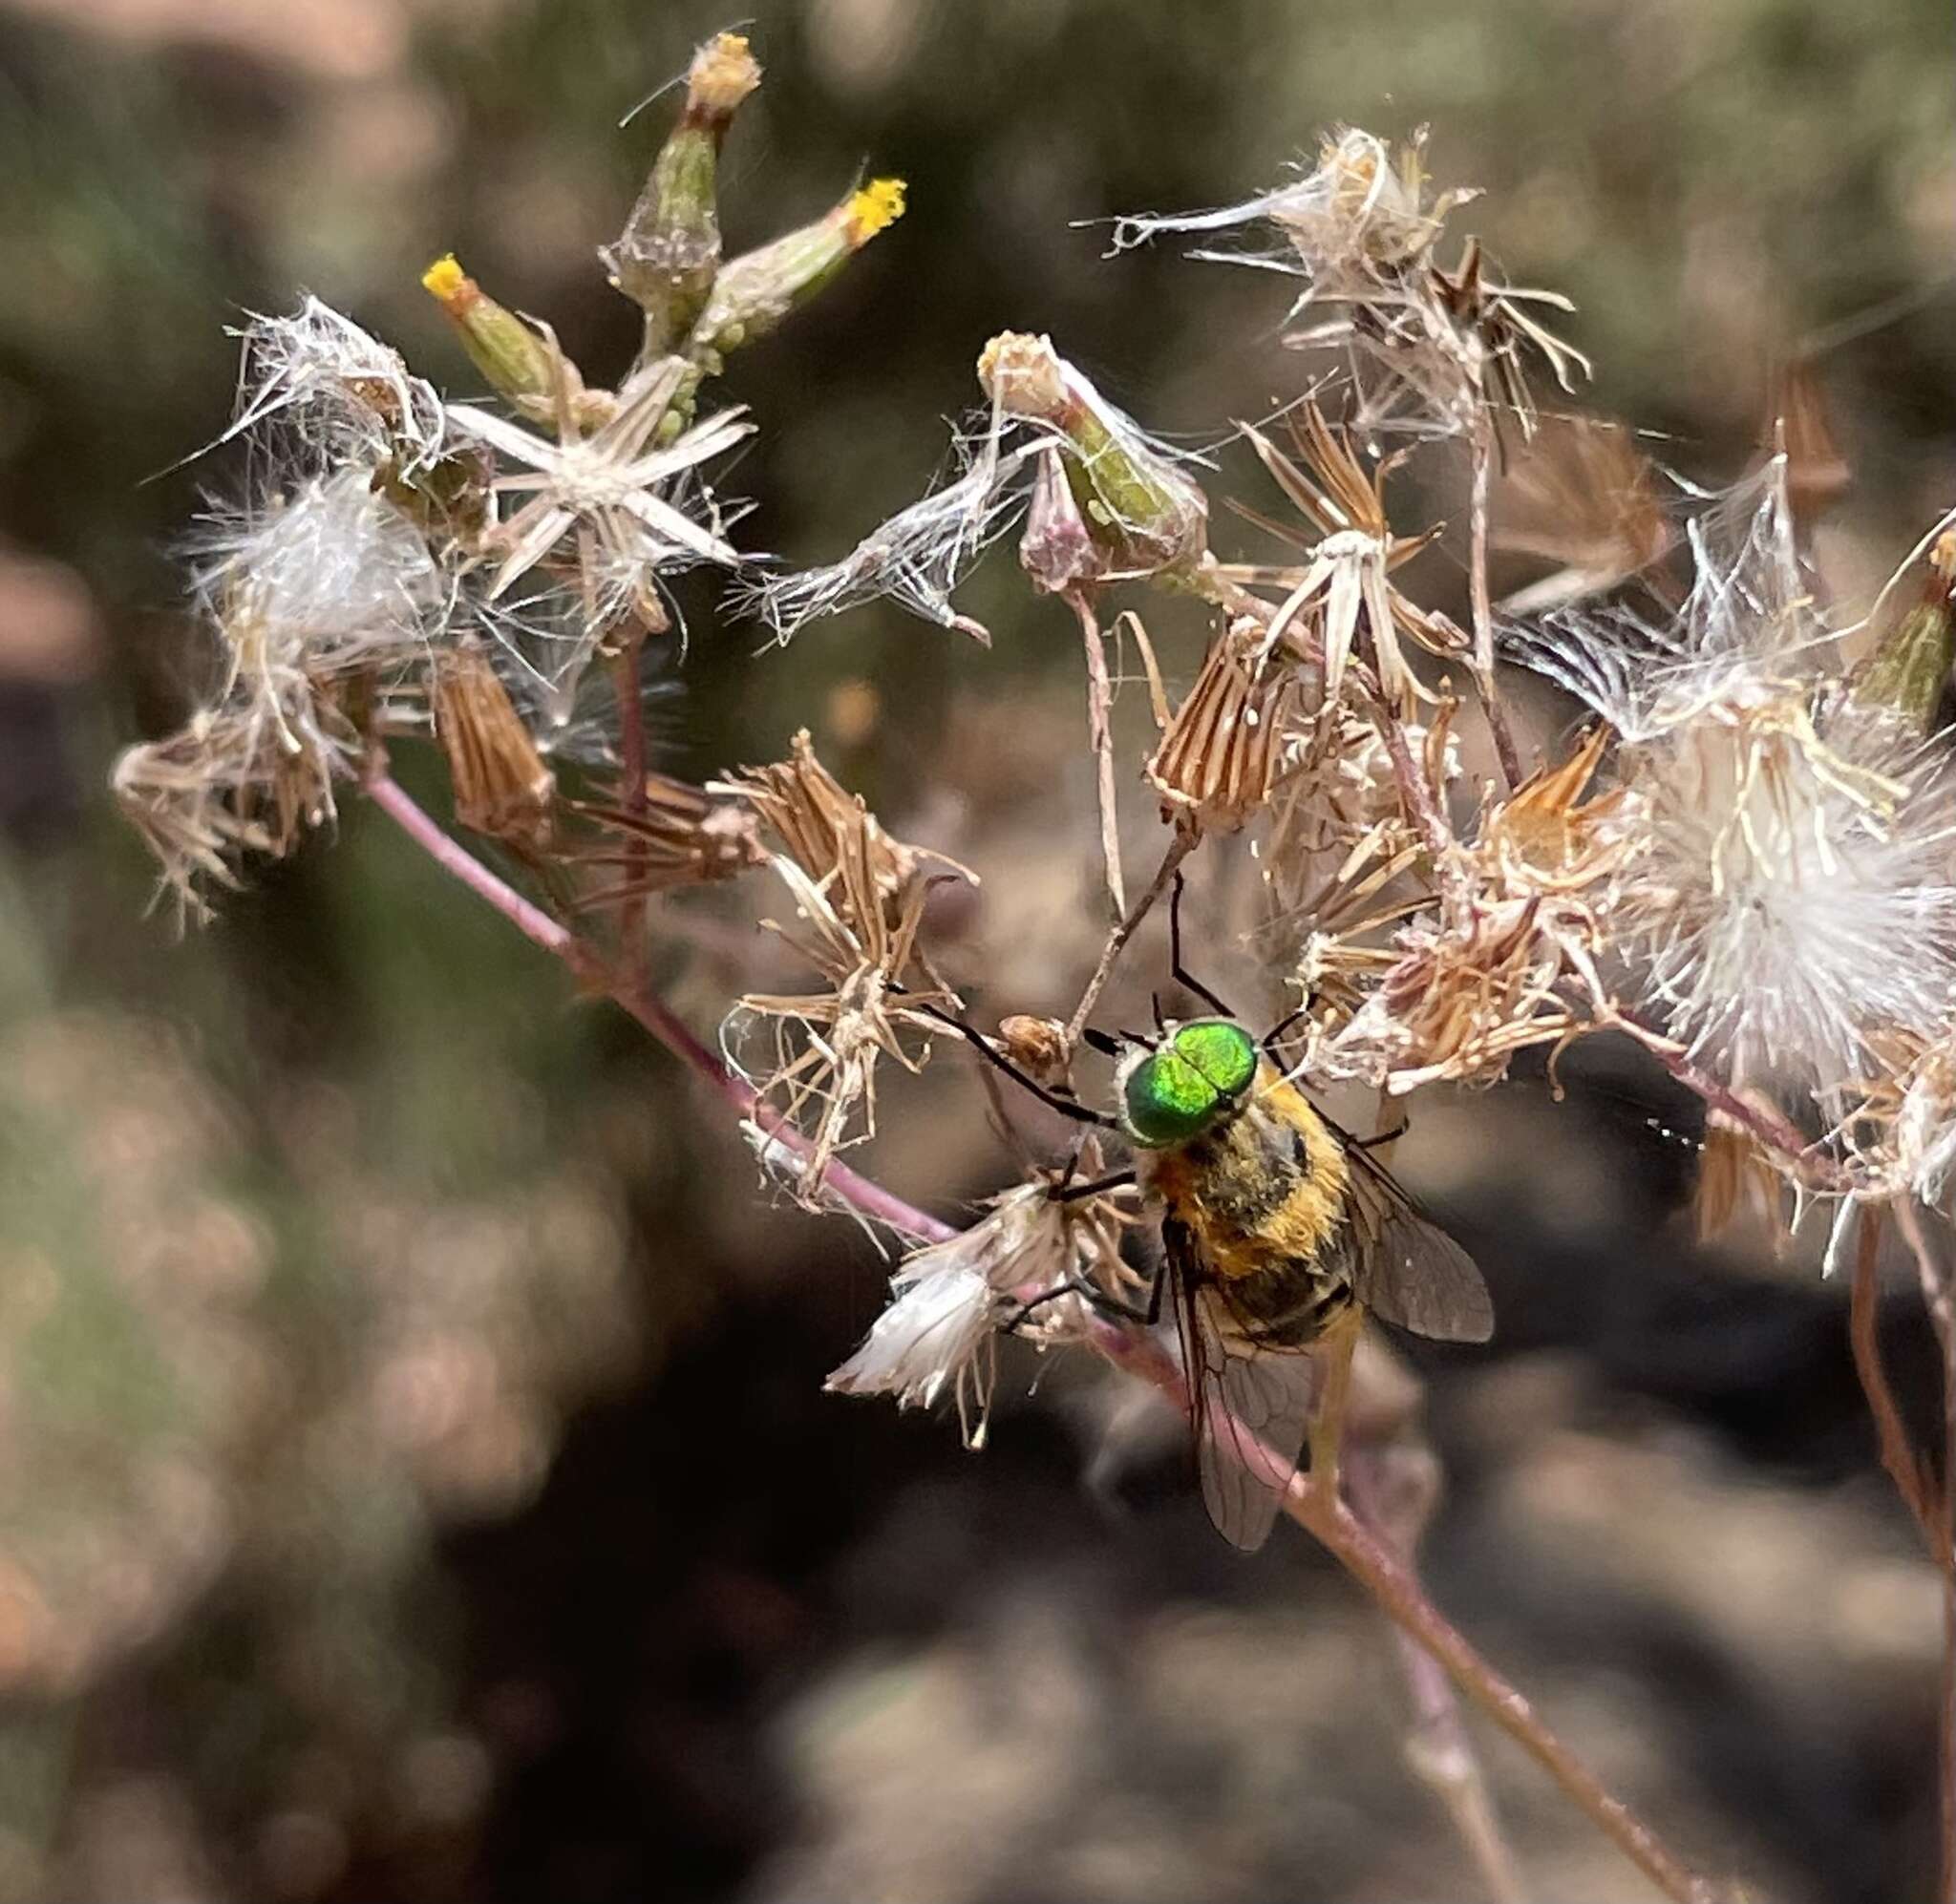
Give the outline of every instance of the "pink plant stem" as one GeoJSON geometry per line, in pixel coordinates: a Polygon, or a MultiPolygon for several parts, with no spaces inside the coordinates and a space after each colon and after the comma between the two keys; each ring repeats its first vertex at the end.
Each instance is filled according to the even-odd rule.
{"type": "Polygon", "coordinates": [[[1810,1188],[1833,1194],[1847,1194],[1860,1187],[1852,1172],[1829,1156],[1775,1108],[1743,1098],[1693,1060],[1686,1049],[1620,1007],[1598,1026],[1605,1029],[1610,1022],[1645,1046],[1676,1079],[1730,1122],[1753,1136],[1766,1150],[1777,1153],[1810,1188]]]}
{"type": "MultiPolygon", "coordinates": [[[[1718,1904],[1721,1889],[1680,1860],[1543,1722],[1524,1695],[1508,1683],[1427,1598],[1416,1577],[1393,1551],[1388,1539],[1357,1516],[1346,1501],[1313,1487],[1308,1476],[1292,1471],[1287,1482],[1286,1512],[1331,1553],[1408,1636],[1441,1664],[1462,1691],[1547,1770],[1563,1789],[1675,1904],[1718,1904]]],[[[1185,1407],[1187,1399],[1180,1369],[1154,1340],[1106,1325],[1095,1342],[1109,1360],[1148,1380],[1185,1407]]],[[[1233,1444],[1245,1450],[1250,1464],[1281,1475],[1287,1467],[1240,1421],[1229,1424],[1233,1444]]]]}
{"type": "MultiPolygon", "coordinates": [[[[766,1104],[660,1000],[644,987],[612,981],[600,961],[571,932],[521,896],[440,829],[399,785],[384,773],[369,779],[366,792],[382,810],[449,873],[492,906],[535,943],[564,961],[580,979],[602,989],[744,1117],[751,1120],[784,1149],[798,1156],[807,1154],[807,1139],[766,1104]]],[[[929,1241],[946,1240],[955,1231],[838,1161],[829,1164],[825,1185],[854,1209],[903,1233],[929,1241]]]]}
{"type": "MultiPolygon", "coordinates": [[[[645,629],[635,626],[625,632],[619,653],[613,659],[620,721],[620,764],[623,810],[634,819],[642,818],[647,810],[647,752],[640,673],[645,629]]],[[[648,858],[645,840],[635,837],[628,842],[622,880],[627,891],[619,907],[619,931],[624,970],[636,981],[644,977],[646,952],[648,858]]]]}
{"type": "MultiPolygon", "coordinates": [[[[1336,1557],[1398,1626],[1443,1666],[1467,1696],[1536,1759],[1567,1794],[1675,1904],[1716,1904],[1715,1887],[1677,1859],[1539,1717],[1531,1705],[1429,1601],[1415,1576],[1394,1555],[1387,1538],[1359,1518],[1342,1498],[1328,1498],[1240,1423],[1230,1423],[1231,1438],[1249,1463],[1286,1488],[1286,1510],[1336,1557]]],[[[807,1154],[807,1141],[767,1106],[658,999],[644,989],[614,985],[589,949],[448,836],[390,776],[380,772],[366,784],[371,797],[424,851],[535,942],[563,960],[583,981],[607,992],[657,1040],[738,1111],[797,1155],[807,1154]]],[[[926,1241],[946,1240],[956,1232],[843,1164],[831,1163],[825,1177],[826,1190],[865,1216],[926,1241]]],[[[1187,1407],[1180,1370],[1154,1338],[1106,1323],[1095,1325],[1094,1343],[1109,1360],[1187,1407]]]]}
{"type": "Polygon", "coordinates": [[[1936,1556],[1944,1586],[1945,1639],[1939,1732],[1940,1739],[1939,1793],[1941,1864],[1938,1897],[1942,1904],[1956,1902],[1956,1293],[1946,1258],[1924,1228],[1920,1207],[1911,1195],[1895,1199],[1896,1219],[1917,1263],[1922,1292],[1943,1355],[1944,1467],[1936,1556]]]}
{"type": "MultiPolygon", "coordinates": [[[[1414,1718],[1404,1749],[1409,1767],[1440,1798],[1494,1904],[1526,1904],[1526,1890],[1505,1836],[1454,1686],[1440,1663],[1398,1625],[1392,1630],[1413,1703],[1414,1718]]],[[[1416,1578],[1418,1544],[1437,1497],[1438,1463],[1427,1447],[1403,1441],[1397,1428],[1372,1423],[1370,1433],[1357,1433],[1358,1423],[1349,1416],[1341,1482],[1354,1515],[1385,1538],[1416,1578]]]]}

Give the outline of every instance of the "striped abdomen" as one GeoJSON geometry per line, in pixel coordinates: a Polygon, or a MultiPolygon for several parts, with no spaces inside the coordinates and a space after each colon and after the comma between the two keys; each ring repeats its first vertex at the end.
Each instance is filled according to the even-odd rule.
{"type": "Polygon", "coordinates": [[[1352,1306],[1347,1215],[1348,1168],[1338,1141],[1301,1095],[1267,1068],[1239,1112],[1184,1146],[1155,1153],[1144,1166],[1144,1182],[1164,1206],[1164,1215],[1187,1231],[1206,1279],[1217,1285],[1244,1339],[1260,1346],[1307,1347],[1337,1323],[1352,1306]]]}

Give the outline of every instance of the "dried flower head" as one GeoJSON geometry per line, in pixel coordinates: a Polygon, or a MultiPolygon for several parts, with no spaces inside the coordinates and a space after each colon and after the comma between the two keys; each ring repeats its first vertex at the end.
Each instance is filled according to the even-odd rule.
{"type": "Polygon", "coordinates": [[[1286,763],[1304,691],[1295,670],[1265,665],[1259,657],[1265,630],[1253,617],[1240,617],[1213,640],[1194,686],[1167,726],[1145,770],[1146,780],[1162,795],[1166,809],[1210,831],[1233,832],[1267,806],[1286,763]]]}
{"type": "Polygon", "coordinates": [[[1051,1086],[1064,1081],[1073,1055],[1063,1023],[1056,1019],[1028,1014],[1009,1014],[999,1022],[996,1043],[1009,1060],[1037,1081],[1051,1086]]]}
{"type": "MultiPolygon", "coordinates": [[[[580,420],[581,391],[561,374],[555,400],[555,441],[483,410],[460,405],[450,413],[453,426],[526,472],[497,476],[492,486],[497,495],[522,498],[485,537],[485,554],[499,562],[488,592],[493,601],[557,553],[576,534],[576,571],[595,644],[606,626],[629,610],[662,625],[655,576],[702,561],[734,566],[739,558],[722,537],[720,513],[697,471],[753,432],[742,411],[726,411],[662,442],[689,371],[681,359],[654,361],[624,387],[608,420],[587,436],[580,420]]],[[[565,666],[582,667],[587,650],[565,666]]]]}
{"type": "Polygon", "coordinates": [[[1361,129],[1345,128],[1325,137],[1314,168],[1288,183],[1235,205],[1194,214],[1128,216],[1116,221],[1115,250],[1129,248],[1162,233],[1210,233],[1260,227],[1273,228],[1285,250],[1200,256],[1242,257],[1295,271],[1308,281],[1299,305],[1318,293],[1336,296],[1373,289],[1418,264],[1435,243],[1451,210],[1478,195],[1471,189],[1455,190],[1427,204],[1422,133],[1394,151],[1387,142],[1361,129]]]}
{"type": "Polygon", "coordinates": [[[192,585],[201,609],[219,638],[224,669],[212,705],[237,707],[269,730],[287,751],[313,751],[323,780],[331,778],[331,754],[315,704],[323,688],[357,673],[379,674],[420,661],[438,627],[448,602],[447,584],[418,532],[386,497],[373,491],[364,473],[355,467],[310,482],[263,508],[209,514],[198,540],[192,585]]]}
{"type": "Polygon", "coordinates": [[[1198,252],[1196,256],[1252,263],[1300,277],[1305,286],[1293,304],[1285,343],[1301,349],[1335,349],[1344,354],[1368,432],[1393,430],[1424,436],[1478,435],[1484,423],[1498,431],[1504,410],[1519,418],[1524,437],[1533,432],[1536,413],[1520,362],[1525,349],[1540,353],[1564,390],[1588,362],[1531,315],[1529,306],[1573,308],[1560,294],[1488,283],[1478,242],[1470,239],[1454,272],[1443,271],[1433,255],[1446,217],[1477,193],[1458,189],[1427,203],[1422,134],[1396,151],[1369,132],[1346,128],[1324,141],[1316,167],[1300,180],[1235,206],[1181,217],[1131,217],[1116,222],[1116,250],[1166,231],[1210,232],[1251,227],[1271,234],[1280,242],[1237,253],[1198,252]]]}
{"type": "Polygon", "coordinates": [[[891,836],[859,796],[850,793],[818,758],[806,729],[793,736],[790,760],[740,772],[710,786],[709,793],[728,794],[744,802],[806,875],[826,882],[860,834],[862,843],[860,856],[878,903],[887,904],[910,888],[927,861],[975,882],[975,876],[944,856],[909,845],[891,836]]]}
{"type": "Polygon", "coordinates": [[[158,859],[164,890],[173,898],[181,920],[210,918],[205,887],[238,888],[240,862],[249,855],[282,858],[308,828],[323,824],[334,814],[332,780],[352,772],[358,736],[329,709],[314,709],[316,743],[290,750],[280,744],[276,732],[247,709],[199,709],[183,727],[159,741],[132,745],[117,757],[110,782],[119,807],[158,859]]]}
{"type": "Polygon", "coordinates": [[[1000,1194],[985,1218],[956,1236],[909,1255],[891,1280],[893,1298],[855,1354],[827,1378],[830,1390],[857,1395],[893,1394],[901,1407],[929,1407],[947,1391],[955,1396],[967,1445],[981,1446],[995,1378],[995,1331],[1038,1301],[1035,1340],[1057,1341],[1078,1332],[1089,1312],[1079,1295],[1056,1293],[1129,1280],[1119,1259],[1119,1240],[1133,1215],[1108,1195],[1061,1202],[1052,1195],[1052,1180],[1043,1175],[1000,1194]]]}
{"type": "Polygon", "coordinates": [[[1287,457],[1259,431],[1243,426],[1265,467],[1314,533],[1314,539],[1259,515],[1250,518],[1306,550],[1307,560],[1299,568],[1222,565],[1225,577],[1288,591],[1270,621],[1262,647],[1265,656],[1286,640],[1323,664],[1325,703],[1339,700],[1363,615],[1380,692],[1403,709],[1415,698],[1435,699],[1412,671],[1398,644],[1402,633],[1435,654],[1458,656],[1467,650],[1465,635],[1443,616],[1419,608],[1390,583],[1389,575],[1432,540],[1437,529],[1417,537],[1394,537],[1386,514],[1383,488],[1391,461],[1367,472],[1349,437],[1330,428],[1314,403],[1305,405],[1292,430],[1305,465],[1287,457]]]}
{"type": "Polygon", "coordinates": [[[805,730],[797,735],[792,761],[749,772],[709,788],[743,799],[784,848],[771,862],[797,904],[796,923],[766,922],[826,982],[823,991],[797,995],[754,994],[742,999],[734,1018],[762,1017],[776,1026],[771,1068],[756,1088],[792,1123],[809,1122],[810,1146],[797,1180],[802,1195],[816,1195],[835,1151],[875,1131],[875,1067],[882,1055],[914,1071],[922,1063],[901,1042],[904,1028],[927,1037],[938,1027],[922,1006],[957,1009],[958,999],[927,973],[918,981],[911,972],[924,907],[933,877],[972,878],[955,863],[891,838],[858,796],[849,795],[819,763],[805,730]],[[932,876],[924,869],[933,860],[946,871],[932,876]]]}
{"type": "Polygon", "coordinates": [[[1526,455],[1511,465],[1501,489],[1494,539],[1496,546],[1555,562],[1556,571],[1506,597],[1499,606],[1514,616],[1535,615],[1568,607],[1609,591],[1661,561],[1676,543],[1676,531],[1661,496],[1655,471],[1624,426],[1592,416],[1546,419],[1526,455]]]}
{"type": "Polygon", "coordinates": [[[1584,996],[1596,1007],[1607,997],[1596,963],[1615,878],[1629,855],[1616,823],[1625,796],[1618,791],[1584,800],[1609,735],[1600,726],[1563,762],[1542,770],[1487,814],[1476,842],[1456,849],[1463,902],[1402,929],[1393,944],[1394,958],[1349,1024],[1319,1045],[1313,1062],[1325,1076],[1359,1077],[1399,1094],[1438,1079],[1489,1084],[1503,1075],[1516,1051],[1575,1035],[1587,1022],[1574,1001],[1584,996]]]}
{"type": "Polygon", "coordinates": [[[580,895],[579,909],[597,910],[615,906],[625,899],[731,878],[749,869],[767,864],[769,857],[760,840],[756,814],[740,799],[713,793],[655,772],[646,776],[643,807],[635,811],[617,803],[578,803],[577,813],[598,829],[601,842],[569,855],[572,864],[604,877],[604,881],[580,895]]]}
{"type": "MultiPolygon", "coordinates": [[[[1457,265],[1451,274],[1435,264],[1429,270],[1433,305],[1414,305],[1408,315],[1417,319],[1389,330],[1378,352],[1382,364],[1419,401],[1413,415],[1415,430],[1427,423],[1470,432],[1484,413],[1498,434],[1511,418],[1524,441],[1531,441],[1538,426],[1538,410],[1525,373],[1524,353],[1531,350],[1548,367],[1562,391],[1570,394],[1593,373],[1590,360],[1531,314],[1530,306],[1573,313],[1575,305],[1562,293],[1489,282],[1478,240],[1470,240],[1457,265]],[[1431,322],[1435,307],[1449,321],[1442,327],[1431,322]]],[[[1395,398],[1387,396],[1379,421],[1395,412],[1395,398]]]]}
{"type": "Polygon", "coordinates": [[[448,761],[457,820],[466,828],[535,854],[549,845],[555,827],[556,776],[544,762],[482,644],[469,640],[436,656],[431,671],[429,688],[435,736],[448,761]]]}
{"type": "Polygon", "coordinates": [[[1679,623],[1656,627],[1626,616],[1558,619],[1523,643],[1523,655],[1588,700],[1619,729],[1618,775],[1627,793],[1622,820],[1637,843],[1611,925],[1649,1006],[1696,1057],[1736,1081],[1798,1084],[1834,1100],[1878,1068],[1877,1041],[1894,1035],[1932,1038],[1956,1001],[1956,892],[1950,852],[1956,834],[1956,776],[1907,718],[1848,689],[1834,670],[1834,642],[1814,608],[1797,556],[1780,458],[1763,476],[1689,529],[1697,575],[1679,623]]]}

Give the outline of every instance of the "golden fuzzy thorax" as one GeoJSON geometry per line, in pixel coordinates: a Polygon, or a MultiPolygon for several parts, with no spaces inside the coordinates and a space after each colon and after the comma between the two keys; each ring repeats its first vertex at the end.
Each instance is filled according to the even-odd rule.
{"type": "Polygon", "coordinates": [[[1200,1239],[1205,1260],[1218,1277],[1234,1281],[1318,1262],[1347,1224],[1350,1171],[1341,1144],[1302,1093],[1265,1062],[1241,1107],[1189,1143],[1146,1153],[1139,1160],[1141,1185],[1200,1239]]]}

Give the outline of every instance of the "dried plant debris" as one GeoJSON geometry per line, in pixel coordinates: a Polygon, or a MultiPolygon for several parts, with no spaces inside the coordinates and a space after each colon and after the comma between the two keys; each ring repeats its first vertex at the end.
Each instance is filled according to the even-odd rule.
{"type": "MultiPolygon", "coordinates": [[[[1082,966],[1073,1018],[988,992],[984,1047],[1052,1110],[1106,1131],[1075,1085],[1096,999],[1192,853],[1254,902],[1265,978],[1301,1004],[1282,1041],[1286,1086],[1358,1083],[1386,1093],[1499,1084],[1519,1054],[1612,1026],[1641,1039],[1709,1105],[1699,1219],[1708,1232],[1752,1210],[1782,1238],[1804,1195],[1947,1204],[1956,1176],[1956,774],[1935,728],[1956,653],[1956,529],[1935,524],[1866,615],[1853,665],[1808,561],[1814,519],[1849,476],[1809,364],[1780,377],[1759,463],[1722,495],[1661,475],[1626,427],[1560,410],[1590,367],[1556,331],[1569,301],[1506,282],[1460,217],[1476,194],[1429,181],[1423,145],[1341,127],[1282,185],[1219,209],[1116,221],[1115,250],[1171,235],[1292,280],[1283,341],[1308,355],[1309,379],[1240,432],[1285,507],[1238,511],[1279,544],[1271,561],[1230,560],[1212,549],[1214,461],[1147,431],[1041,331],[1000,329],[975,358],[976,396],[939,483],[813,570],[740,553],[719,482],[765,420],[714,400],[726,360],[787,320],[905,212],[903,181],[870,178],[808,222],[729,259],[719,216],[721,141],[762,74],[746,39],[723,32],[698,50],[674,123],[603,267],[644,323],[632,360],[603,380],[445,254],[423,277],[483,385],[479,401],[450,401],[384,343],[319,301],[248,325],[233,425],[244,477],[191,545],[191,600],[212,664],[180,729],[123,753],[114,788],[186,914],[323,826],[391,747],[434,741],[447,766],[457,827],[499,844],[565,922],[573,963],[637,999],[652,900],[755,872],[778,902],[763,923],[797,975],[735,1002],[720,1037],[761,1160],[803,1203],[921,1240],[837,1161],[877,1132],[880,1090],[920,1068],[964,1008],[938,902],[978,883],[957,860],[894,836],[797,733],[783,760],[692,782],[661,770],[651,709],[686,653],[672,577],[704,566],[782,644],[818,620],[878,600],[989,645],[959,593],[979,557],[1016,531],[1020,586],[1085,645],[1090,730],[1037,763],[1041,868],[1097,857],[1113,916],[1095,947],[1092,876],[1082,871],[1054,964],[1082,966]],[[1489,543],[1547,567],[1500,603],[1503,654],[1573,696],[1592,717],[1518,749],[1496,674],[1489,543]],[[1414,475],[1467,479],[1464,633],[1413,562],[1442,535],[1414,475]],[[1152,735],[1115,698],[1128,632],[1147,681],[1152,735]],[[1123,863],[1155,825],[1152,882],[1130,906],[1123,863]],[[1198,609],[1199,628],[1131,605],[1144,588],[1198,609]],[[1454,698],[1463,666],[1481,705],[1454,698]]],[[[1132,1291],[1121,1242],[1159,1190],[1101,1178],[1100,1135],[1052,1162],[1011,1128],[1018,1175],[967,1232],[913,1249],[893,1277],[890,1306],[832,1385],[919,1405],[954,1397],[972,1440],[982,1433],[1002,1326],[1050,1347],[1095,1332],[1094,1300],[1132,1291]]],[[[853,669],[871,717],[836,730],[867,747],[886,688],[853,669]]],[[[946,840],[963,821],[949,797],[917,805],[946,840]]]]}

